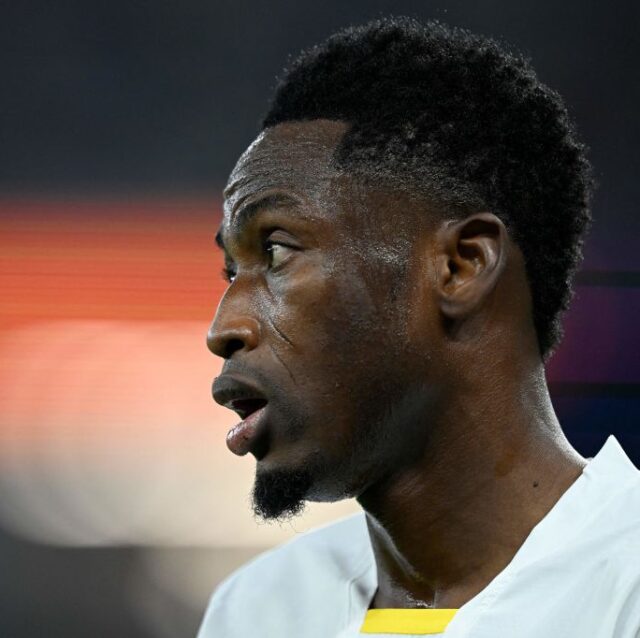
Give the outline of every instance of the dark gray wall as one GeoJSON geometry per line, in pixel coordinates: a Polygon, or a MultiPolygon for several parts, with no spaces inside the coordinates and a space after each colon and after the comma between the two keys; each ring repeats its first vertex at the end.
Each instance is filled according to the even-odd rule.
{"type": "Polygon", "coordinates": [[[4,192],[39,193],[150,191],[175,192],[212,191],[220,187],[237,156],[256,133],[275,78],[289,54],[318,41],[337,28],[391,12],[441,20],[505,39],[530,54],[541,78],[564,95],[582,133],[590,145],[601,183],[599,199],[614,215],[632,215],[636,197],[639,91],[636,71],[640,48],[638,3],[618,2],[527,0],[382,1],[352,0],[348,2],[270,1],[89,1],[55,2],[36,0],[26,3],[4,3],[0,28],[2,99],[0,103],[0,187],[4,192]]]}

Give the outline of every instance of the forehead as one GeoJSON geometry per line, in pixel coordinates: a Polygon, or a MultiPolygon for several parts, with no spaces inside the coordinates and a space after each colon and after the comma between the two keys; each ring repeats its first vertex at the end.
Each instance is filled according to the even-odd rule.
{"type": "Polygon", "coordinates": [[[331,159],[336,148],[348,127],[346,123],[327,120],[283,123],[263,131],[241,156],[231,174],[224,192],[224,211],[227,218],[232,215],[233,211],[246,201],[270,191],[280,190],[287,191],[304,198],[313,199],[320,197],[338,176],[338,172],[331,165],[331,159]]]}

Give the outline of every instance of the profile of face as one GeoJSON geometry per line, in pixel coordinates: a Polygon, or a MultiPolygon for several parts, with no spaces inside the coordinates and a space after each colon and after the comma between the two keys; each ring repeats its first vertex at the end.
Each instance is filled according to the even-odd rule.
{"type": "Polygon", "coordinates": [[[210,351],[226,360],[221,374],[213,383],[214,400],[237,411],[244,421],[227,436],[228,446],[237,454],[253,453],[257,462],[253,499],[255,513],[266,519],[284,518],[299,513],[305,501],[332,501],[358,495],[412,462],[424,447],[429,428],[424,421],[440,395],[435,363],[442,357],[439,317],[428,286],[428,236],[406,197],[366,185],[332,163],[333,154],[346,128],[345,123],[317,120],[276,125],[264,131],[240,158],[228,181],[219,236],[224,246],[230,282],[218,308],[207,338],[210,351]]]}

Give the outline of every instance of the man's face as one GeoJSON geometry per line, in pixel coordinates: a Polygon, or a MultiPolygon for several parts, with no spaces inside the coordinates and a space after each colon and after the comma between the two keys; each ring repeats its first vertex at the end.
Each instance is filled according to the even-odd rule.
{"type": "Polygon", "coordinates": [[[318,121],[281,124],[262,133],[238,161],[225,192],[224,215],[220,231],[232,280],[220,303],[208,337],[209,349],[226,359],[222,374],[214,383],[214,399],[250,417],[228,436],[229,447],[238,454],[250,452],[257,458],[254,510],[267,519],[298,513],[304,500],[330,501],[361,494],[366,488],[412,462],[422,449],[427,429],[423,420],[437,394],[429,376],[435,336],[430,334],[433,311],[423,283],[425,263],[417,254],[420,223],[401,198],[360,186],[352,177],[331,167],[331,157],[346,128],[341,122],[318,121]]]}

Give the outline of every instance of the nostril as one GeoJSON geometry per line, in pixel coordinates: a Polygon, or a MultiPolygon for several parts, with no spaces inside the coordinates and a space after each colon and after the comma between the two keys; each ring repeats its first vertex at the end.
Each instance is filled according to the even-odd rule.
{"type": "Polygon", "coordinates": [[[230,358],[235,352],[243,349],[245,344],[242,340],[237,338],[232,338],[234,339],[230,339],[225,343],[223,357],[226,359],[230,358]]]}

